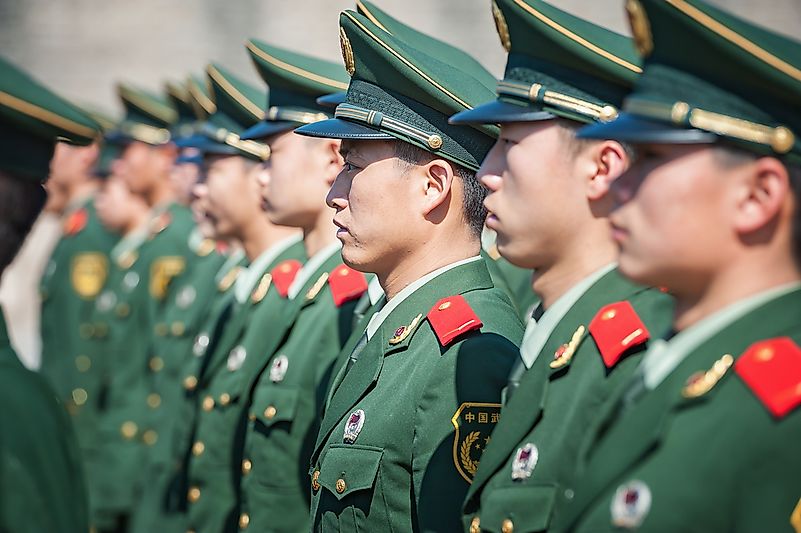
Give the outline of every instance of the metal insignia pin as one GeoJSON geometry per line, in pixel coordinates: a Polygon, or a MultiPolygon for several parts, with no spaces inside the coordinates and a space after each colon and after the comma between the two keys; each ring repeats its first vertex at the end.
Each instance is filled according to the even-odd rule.
{"type": "Polygon", "coordinates": [[[652,501],[652,495],[650,490],[644,482],[637,480],[632,480],[618,487],[612,500],[611,507],[612,523],[617,527],[632,529],[639,527],[644,520],[650,509],[652,501]]]}
{"type": "Polygon", "coordinates": [[[349,416],[345,426],[343,439],[345,443],[350,444],[355,442],[363,427],[365,419],[365,415],[364,410],[360,409],[355,411],[349,416]]]}
{"type": "Polygon", "coordinates": [[[574,333],[568,343],[562,345],[555,351],[553,359],[548,366],[553,369],[558,369],[568,364],[574,355],[585,331],[585,327],[581,324],[574,333]]]}
{"type": "Polygon", "coordinates": [[[181,289],[176,297],[176,302],[178,306],[182,309],[186,309],[195,301],[196,297],[196,289],[192,286],[186,286],[181,289]]]}
{"type": "Polygon", "coordinates": [[[527,443],[517,450],[512,466],[512,479],[516,481],[523,480],[529,478],[538,461],[539,455],[538,448],[532,443],[527,443]]]}
{"type": "Polygon", "coordinates": [[[192,350],[194,355],[198,357],[202,356],[205,352],[210,342],[210,339],[207,333],[203,332],[196,337],[192,350]]]}
{"type": "Polygon", "coordinates": [[[104,312],[108,312],[113,308],[116,303],[117,299],[116,294],[110,290],[106,290],[97,298],[96,303],[96,307],[99,311],[104,312]]]}
{"type": "Polygon", "coordinates": [[[283,381],[284,378],[288,369],[288,359],[286,355],[282,354],[277,356],[276,356],[271,367],[269,377],[271,381],[275,383],[283,381]]]}
{"type": "Polygon", "coordinates": [[[131,271],[127,272],[123,278],[123,285],[129,292],[135,288],[136,288],[139,283],[140,279],[138,273],[131,271]]]}
{"type": "Polygon", "coordinates": [[[235,371],[239,369],[243,364],[247,356],[246,350],[242,345],[238,345],[229,352],[229,355],[227,361],[227,367],[229,371],[235,371]]]}

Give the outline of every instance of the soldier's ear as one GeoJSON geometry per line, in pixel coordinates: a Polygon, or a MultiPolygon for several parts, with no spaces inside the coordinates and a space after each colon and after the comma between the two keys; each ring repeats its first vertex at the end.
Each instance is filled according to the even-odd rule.
{"type": "Polygon", "coordinates": [[[763,157],[745,165],[739,166],[732,171],[738,174],[736,183],[738,184],[737,208],[734,220],[735,230],[742,235],[749,235],[751,240],[767,232],[772,234],[781,219],[787,220],[786,226],[791,225],[794,206],[789,174],[784,164],[775,158],[763,157]]]}
{"type": "Polygon", "coordinates": [[[586,184],[587,196],[591,201],[599,201],[607,196],[614,181],[624,173],[628,165],[629,159],[627,152],[619,142],[608,140],[591,142],[588,147],[583,150],[583,155],[586,156],[586,161],[581,163],[587,167],[588,180],[586,184]]]}
{"type": "Polygon", "coordinates": [[[341,140],[337,139],[323,139],[317,141],[322,144],[321,149],[326,159],[325,160],[327,183],[329,186],[333,185],[334,181],[344,165],[344,159],[340,151],[341,140]]]}
{"type": "Polygon", "coordinates": [[[423,178],[423,190],[425,198],[423,205],[423,214],[427,216],[433,211],[445,203],[450,194],[453,185],[454,175],[453,167],[448,161],[441,159],[436,159],[426,164],[418,167],[423,178]]]}

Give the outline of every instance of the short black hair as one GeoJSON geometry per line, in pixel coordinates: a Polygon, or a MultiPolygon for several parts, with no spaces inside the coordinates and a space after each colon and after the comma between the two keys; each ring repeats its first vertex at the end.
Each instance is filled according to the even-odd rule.
{"type": "Polygon", "coordinates": [[[46,192],[40,183],[22,178],[18,178],[8,173],[0,171],[0,273],[4,270],[13,260],[23,243],[33,224],[44,206],[47,196],[46,192]]]}
{"type": "MultiPolygon", "coordinates": [[[[463,200],[462,213],[474,236],[480,237],[482,232],[487,213],[483,203],[488,191],[479,183],[475,172],[455,163],[449,161],[455,173],[463,183],[463,200]]],[[[409,143],[399,140],[394,142],[394,150],[396,158],[404,165],[403,171],[414,165],[424,165],[438,157],[423,149],[409,143]]]]}

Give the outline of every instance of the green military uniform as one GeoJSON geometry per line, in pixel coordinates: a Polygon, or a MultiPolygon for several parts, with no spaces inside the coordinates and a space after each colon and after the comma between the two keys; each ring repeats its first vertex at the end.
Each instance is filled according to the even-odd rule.
{"type": "MultiPolygon", "coordinates": [[[[651,336],[662,334],[670,326],[671,299],[658,291],[646,289],[625,281],[610,264],[573,286],[546,310],[538,309],[528,325],[521,351],[522,359],[512,374],[501,418],[465,500],[463,522],[468,531],[545,531],[552,520],[557,494],[571,494],[575,485],[576,463],[587,424],[592,421],[611,392],[629,378],[651,336]]],[[[540,0],[497,0],[492,7],[498,33],[509,54],[505,75],[498,85],[496,100],[452,117],[456,123],[500,123],[551,120],[559,117],[585,123],[612,118],[640,69],[631,40],[566,13],[540,0]]]]}
{"type": "MultiPolygon", "coordinates": [[[[86,491],[78,448],[70,421],[57,396],[43,378],[24,368],[11,346],[4,317],[0,310],[0,400],[3,406],[0,410],[0,530],[24,533],[44,531],[85,532],[88,528],[86,491]]],[[[57,139],[67,139],[71,142],[83,145],[89,144],[100,135],[99,125],[82,111],[64,100],[0,57],[0,170],[4,180],[28,180],[32,183],[41,183],[46,179],[57,139]]],[[[14,250],[6,249],[2,251],[4,263],[12,257],[14,250]]],[[[4,246],[13,246],[13,240],[4,242],[4,246]]]]}
{"type": "MultiPolygon", "coordinates": [[[[340,368],[334,380],[311,460],[312,526],[313,531],[457,530],[461,502],[498,418],[501,392],[516,354],[522,328],[507,294],[494,286],[484,258],[477,256],[438,269],[405,288],[373,316],[365,332],[354,346],[345,366],[340,368]]],[[[346,12],[339,17],[343,58],[352,78],[345,101],[336,108],[336,119],[305,126],[295,131],[301,134],[333,138],[403,140],[474,171],[493,141],[494,128],[460,128],[447,125],[447,117],[488,97],[491,78],[482,67],[456,57],[447,64],[425,54],[411,32],[392,31],[392,36],[361,14],[346,12]]]]}
{"type": "MultiPolygon", "coordinates": [[[[801,284],[797,281],[734,302],[648,349],[636,376],[617,391],[616,396],[587,432],[591,438],[581,462],[583,472],[570,502],[559,497],[560,513],[554,531],[801,531],[801,462],[797,444],[801,438],[801,322],[797,316],[801,299],[801,284]]],[[[801,44],[758,27],[698,0],[671,2],[631,0],[627,5],[636,42],[646,59],[642,78],[626,101],[620,120],[581,131],[580,136],[618,139],[629,142],[733,145],[752,153],[778,158],[797,168],[801,159],[799,98],[801,88],[801,44]]]]}
{"type": "MultiPolygon", "coordinates": [[[[151,337],[173,334],[162,318],[165,303],[173,299],[177,284],[174,280],[190,276],[195,252],[190,249],[187,237],[193,226],[190,211],[183,206],[170,202],[153,207],[147,226],[123,238],[112,253],[112,262],[106,288],[97,299],[93,318],[82,326],[84,336],[93,339],[92,358],[103,366],[103,388],[98,399],[100,407],[97,450],[87,457],[93,520],[98,529],[122,527],[126,522],[139,492],[147,449],[158,441],[157,422],[162,397],[152,391],[151,380],[164,364],[151,337]]],[[[117,129],[107,134],[107,141],[118,145],[136,141],[152,145],[165,144],[170,138],[168,128],[175,115],[175,111],[155,95],[120,85],[119,92],[127,114],[117,129]]]]}
{"type": "Polygon", "coordinates": [[[93,195],[77,199],[70,204],[62,217],[63,234],[52,253],[40,283],[40,292],[42,297],[41,318],[42,357],[41,372],[50,382],[72,416],[76,431],[82,442],[92,440],[95,421],[95,403],[86,403],[88,398],[96,398],[99,387],[99,366],[94,366],[85,349],[86,340],[80,335],[80,325],[86,321],[94,306],[94,302],[104,285],[109,268],[109,253],[117,238],[102,226],[96,212],[93,195]]]}

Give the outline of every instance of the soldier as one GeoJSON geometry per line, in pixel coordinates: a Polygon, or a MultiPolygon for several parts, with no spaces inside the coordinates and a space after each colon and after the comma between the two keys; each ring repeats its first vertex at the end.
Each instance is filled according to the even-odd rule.
{"type": "Polygon", "coordinates": [[[301,531],[309,528],[307,467],[329,381],[336,358],[351,333],[357,300],[367,289],[366,276],[343,265],[325,196],[342,165],[338,141],[327,139],[310,139],[295,135],[292,130],[299,126],[331,118],[315,101],[320,95],[347,88],[347,74],[341,65],[303,55],[256,40],[251,40],[247,47],[256,68],[270,89],[265,120],[245,133],[245,138],[261,138],[271,146],[272,154],[266,165],[263,184],[266,211],[273,221],[303,228],[309,261],[291,290],[292,297],[281,326],[273,327],[258,349],[262,355],[248,369],[249,381],[243,384],[243,407],[235,453],[235,477],[241,476],[240,529],[283,531],[301,531]]]}
{"type": "Polygon", "coordinates": [[[699,1],[630,0],[627,5],[636,44],[645,58],[645,70],[617,121],[580,131],[581,138],[612,138],[636,144],[635,162],[614,190],[619,206],[611,215],[623,273],[640,282],[667,287],[677,297],[672,334],[650,346],[635,375],[587,432],[592,438],[573,501],[564,501],[555,531],[801,531],[801,457],[797,451],[801,436],[801,331],[801,241],[798,222],[801,197],[801,107],[801,44],[699,1]]]}
{"type": "Polygon", "coordinates": [[[528,324],[519,362],[513,372],[499,423],[465,500],[463,525],[470,531],[546,531],[554,515],[556,498],[570,498],[574,492],[577,459],[586,429],[613,390],[630,377],[650,339],[662,334],[670,326],[670,297],[624,279],[616,268],[616,247],[611,237],[608,216],[614,201],[608,189],[628,166],[627,148],[615,141],[576,141],[575,132],[584,124],[614,120],[623,97],[641,71],[632,40],[564,12],[540,0],[497,0],[492,9],[501,41],[509,54],[504,79],[498,82],[496,100],[452,117],[454,123],[501,123],[501,135],[478,172],[490,192],[484,204],[491,211],[486,225],[497,232],[499,252],[515,265],[534,270],[533,288],[542,302],[528,324]]]}
{"type": "MultiPolygon", "coordinates": [[[[0,316],[0,417],[0,530],[18,532],[61,531],[68,533],[82,533],[88,530],[87,500],[78,448],[70,422],[62,404],[43,378],[24,368],[10,344],[4,318],[0,316]]],[[[12,65],[0,58],[0,140],[3,148],[0,154],[0,273],[11,262],[44,204],[46,195],[42,185],[48,174],[48,166],[58,138],[65,138],[78,145],[90,145],[99,135],[99,125],[82,111],[65,101],[12,65]]]]}
{"type": "Polygon", "coordinates": [[[335,119],[304,126],[295,133],[341,139],[345,165],[328,195],[346,263],[356,269],[376,274],[386,295],[386,303],[373,317],[334,382],[310,461],[313,531],[457,530],[461,502],[498,418],[501,393],[523,332],[511,301],[503,291],[495,288],[481,253],[480,236],[486,212],[481,205],[485,193],[473,174],[492,143],[495,129],[451,127],[446,118],[492,95],[482,81],[486,71],[467,61],[442,62],[424,52],[417,40],[400,41],[357,12],[345,11],[340,17],[340,35],[344,62],[351,78],[345,102],[336,107],[335,119]]]}

